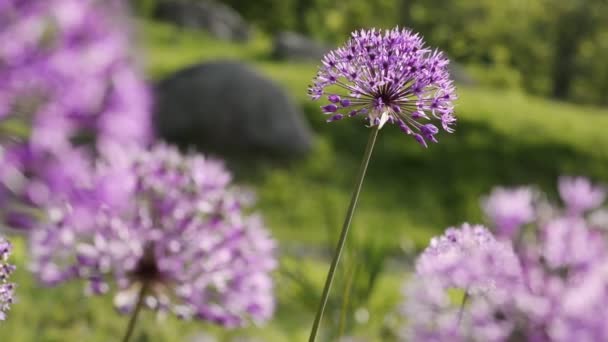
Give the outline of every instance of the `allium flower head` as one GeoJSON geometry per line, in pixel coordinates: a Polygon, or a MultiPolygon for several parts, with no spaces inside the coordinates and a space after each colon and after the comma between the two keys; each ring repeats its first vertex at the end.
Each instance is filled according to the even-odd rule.
{"type": "Polygon", "coordinates": [[[482,200],[482,208],[493,224],[496,231],[499,236],[512,237],[518,230],[521,226],[530,222],[535,218],[535,210],[533,206],[534,193],[531,188],[523,187],[509,189],[498,187],[491,192],[491,194],[482,200]]]}
{"type": "Polygon", "coordinates": [[[28,228],[36,220],[33,211],[71,196],[72,184],[79,182],[77,172],[88,173],[87,165],[92,157],[102,146],[110,143],[127,144],[144,144],[148,142],[150,133],[149,93],[146,84],[132,60],[130,50],[132,46],[124,14],[125,4],[119,0],[102,1],[96,0],[2,0],[0,5],[0,54],[0,158],[4,165],[0,169],[0,202],[5,203],[2,208],[5,223],[17,228],[28,228]]]}
{"type": "Polygon", "coordinates": [[[604,201],[606,197],[606,192],[604,188],[592,185],[588,179],[583,177],[560,177],[559,182],[559,193],[567,208],[570,214],[577,215],[596,208],[600,206],[604,201]]]}
{"type": "Polygon", "coordinates": [[[443,235],[433,238],[427,248],[419,257],[416,264],[417,275],[434,277],[441,280],[446,286],[459,288],[471,292],[488,290],[495,288],[497,282],[517,283],[521,274],[519,263],[510,243],[496,240],[492,234],[483,226],[464,224],[459,228],[448,228],[443,235]]]}
{"type": "Polygon", "coordinates": [[[45,149],[71,146],[70,139],[89,139],[94,138],[129,143],[146,139],[150,132],[148,109],[149,96],[147,88],[131,60],[131,47],[122,1],[74,0],[23,1],[6,0],[0,13],[0,37],[5,43],[0,48],[0,73],[3,81],[0,85],[0,118],[33,125],[30,138],[32,144],[45,149]]]}
{"type": "Polygon", "coordinates": [[[505,293],[512,288],[507,287],[501,292],[486,292],[481,296],[469,296],[466,304],[466,315],[461,315],[460,308],[463,300],[454,300],[446,290],[445,285],[439,278],[421,276],[406,283],[404,294],[406,298],[401,313],[407,317],[407,324],[398,332],[403,341],[423,342],[428,341],[454,341],[458,342],[471,341],[481,342],[496,341],[507,341],[513,330],[515,324],[501,317],[509,313],[505,293]]]}
{"type": "Polygon", "coordinates": [[[592,264],[601,260],[608,255],[608,246],[602,232],[593,229],[581,218],[561,218],[555,219],[549,222],[542,227],[542,255],[548,266],[556,269],[560,268],[569,270],[588,267],[592,264]]]}
{"type": "Polygon", "coordinates": [[[453,115],[453,106],[452,101],[456,99],[455,89],[449,75],[447,66],[449,62],[440,51],[433,51],[426,47],[421,37],[408,30],[395,28],[384,32],[374,29],[356,31],[344,46],[330,52],[324,57],[320,68],[309,89],[309,94],[314,100],[326,97],[328,104],[321,107],[327,115],[331,115],[328,122],[359,115],[365,115],[371,126],[377,125],[381,128],[386,122],[398,125],[402,131],[413,136],[418,142],[425,146],[429,140],[435,142],[438,130],[433,121],[438,120],[446,132],[452,132],[456,119],[453,115]]]}
{"type": "MultiPolygon", "coordinates": [[[[604,190],[592,184],[587,178],[560,178],[559,189],[565,208],[541,200],[542,196],[531,197],[527,188],[505,189],[495,190],[484,203],[499,232],[514,222],[527,224],[526,229],[516,229],[503,236],[503,242],[517,242],[514,255],[520,270],[517,281],[494,281],[495,289],[478,293],[467,291],[470,295],[462,310],[457,309],[461,304],[453,302],[443,289],[455,286],[462,287],[463,279],[479,279],[474,275],[491,268],[481,266],[471,267],[476,254],[468,251],[469,260],[463,257],[464,251],[479,249],[459,246],[472,246],[489,245],[488,233],[466,234],[468,238],[463,238],[464,232],[448,231],[444,236],[434,239],[420,258],[417,269],[418,273],[408,286],[413,292],[408,292],[405,305],[408,323],[403,331],[405,340],[412,341],[567,341],[604,341],[608,340],[608,240],[608,231],[602,217],[602,209],[598,209],[594,214],[586,215],[588,211],[602,206],[605,195],[604,190]],[[458,241],[476,241],[467,244],[458,241]]],[[[485,274],[511,273],[508,262],[506,267],[496,263],[493,271],[485,274]]]]}
{"type": "Polygon", "coordinates": [[[606,308],[608,301],[608,289],[606,285],[608,282],[608,259],[602,259],[591,272],[585,273],[583,277],[565,290],[560,296],[556,310],[556,318],[550,323],[548,330],[552,341],[604,341],[608,340],[608,328],[605,323],[608,319],[608,311],[606,308]]]}
{"type": "Polygon", "coordinates": [[[275,244],[258,216],[246,214],[252,196],[230,185],[231,177],[221,164],[198,155],[185,156],[175,149],[160,144],[149,151],[114,149],[106,161],[99,165],[91,193],[102,202],[91,206],[74,203],[52,227],[35,231],[31,239],[31,249],[34,261],[32,268],[44,284],[54,285],[75,278],[82,278],[89,281],[89,292],[104,293],[110,290],[113,279],[119,291],[114,298],[117,308],[123,312],[133,310],[140,289],[146,285],[147,293],[145,303],[150,309],[172,312],[183,318],[197,318],[228,326],[242,326],[251,320],[255,322],[264,321],[272,315],[274,305],[273,284],[270,272],[277,266],[274,254],[275,244]]]}
{"type": "Polygon", "coordinates": [[[8,281],[10,274],[15,270],[15,266],[7,263],[8,258],[12,251],[12,245],[2,237],[0,237],[0,320],[6,320],[6,313],[10,308],[11,304],[13,303],[14,289],[15,285],[8,281]]]}
{"type": "Polygon", "coordinates": [[[407,281],[403,291],[406,299],[405,303],[401,308],[401,313],[408,319],[408,324],[399,333],[401,338],[405,341],[463,341],[464,339],[459,328],[457,308],[450,299],[446,291],[443,283],[436,278],[422,276],[407,281]]]}

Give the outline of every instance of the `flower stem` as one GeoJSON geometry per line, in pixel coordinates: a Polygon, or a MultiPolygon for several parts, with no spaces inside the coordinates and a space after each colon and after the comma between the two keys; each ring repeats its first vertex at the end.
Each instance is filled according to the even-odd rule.
{"type": "Polygon", "coordinates": [[[357,203],[367,169],[373,150],[374,145],[379,131],[378,126],[373,126],[371,131],[363,158],[359,171],[356,182],[339,239],[326,279],[320,303],[311,331],[309,342],[315,342],[318,331],[325,309],[328,299],[330,290],[341,254],[344,247],[347,235],[357,203]]]}
{"type": "Polygon", "coordinates": [[[467,289],[464,294],[459,311],[458,316],[458,324],[459,326],[461,321],[464,313],[464,309],[467,301],[469,297],[469,294],[468,289],[467,289]]]}
{"type": "Polygon", "coordinates": [[[126,332],[121,342],[128,342],[130,339],[134,330],[135,325],[140,311],[143,306],[145,295],[148,287],[146,282],[143,283],[139,291],[137,300],[136,305],[132,314],[129,321],[126,332]]]}

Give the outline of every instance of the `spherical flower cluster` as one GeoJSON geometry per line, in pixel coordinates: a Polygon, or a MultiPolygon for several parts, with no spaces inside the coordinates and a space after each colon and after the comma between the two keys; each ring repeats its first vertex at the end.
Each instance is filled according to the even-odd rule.
{"type": "Polygon", "coordinates": [[[458,288],[470,292],[483,291],[496,288],[498,283],[509,283],[518,282],[521,272],[518,260],[509,242],[499,241],[484,227],[479,225],[473,226],[464,223],[460,228],[448,228],[444,234],[431,240],[430,244],[417,260],[416,271],[418,275],[440,279],[445,286],[458,288]]]}
{"type": "Polygon", "coordinates": [[[458,341],[462,340],[460,333],[457,308],[452,302],[442,282],[436,278],[431,277],[417,276],[416,278],[408,280],[404,289],[405,303],[402,307],[401,313],[407,318],[408,323],[403,330],[398,332],[404,341],[458,341]]]}
{"type": "MultiPolygon", "coordinates": [[[[445,289],[464,285],[453,280],[455,273],[462,279],[471,273],[471,262],[454,256],[462,249],[448,246],[457,242],[453,229],[435,240],[420,258],[418,270],[420,274],[408,285],[417,292],[409,293],[405,306],[409,322],[404,331],[405,339],[415,341],[426,341],[428,336],[438,336],[433,340],[450,341],[599,341],[608,340],[608,330],[605,324],[608,319],[608,225],[593,219],[593,213],[589,215],[589,211],[602,205],[604,198],[603,188],[593,185],[589,180],[582,178],[560,178],[560,194],[565,205],[563,209],[555,205],[549,210],[542,211],[546,203],[531,203],[528,195],[517,195],[521,188],[512,190],[504,189],[496,190],[485,203],[495,213],[513,213],[512,217],[517,217],[520,224],[526,221],[528,225],[502,237],[505,243],[515,243],[516,258],[520,266],[519,284],[507,281],[495,282],[493,288],[482,293],[467,292],[468,296],[462,312],[458,309],[461,303],[452,303],[445,289]],[[462,260],[450,268],[440,267],[446,260],[462,260]],[[426,313],[425,319],[413,314],[413,310],[426,313]],[[422,273],[419,266],[423,262],[427,265],[422,273]],[[433,276],[434,288],[430,286],[429,276],[433,276]],[[525,203],[510,203],[508,199],[521,201],[525,203]],[[529,214],[530,207],[534,209],[531,218],[529,214]]],[[[505,216],[488,214],[493,219],[499,232],[505,216]]],[[[478,233],[473,241],[492,241],[484,234],[478,233]]],[[[491,272],[502,272],[497,268],[491,272]]]]}
{"type": "Polygon", "coordinates": [[[494,224],[497,235],[507,237],[511,237],[517,234],[518,230],[521,226],[530,222],[535,218],[535,209],[533,206],[534,194],[531,188],[527,187],[522,187],[511,189],[499,187],[492,191],[490,195],[482,200],[482,207],[487,215],[494,224]]]}
{"type": "Polygon", "coordinates": [[[12,245],[8,241],[1,237],[0,238],[0,320],[6,320],[6,313],[10,308],[13,301],[15,285],[8,281],[10,275],[15,270],[15,266],[8,263],[7,262],[12,250],[12,245]]]}
{"type": "Polygon", "coordinates": [[[446,132],[452,132],[456,119],[453,115],[453,106],[452,101],[456,99],[455,89],[449,75],[447,66],[449,62],[440,51],[433,51],[426,47],[421,37],[408,30],[395,28],[384,32],[374,29],[354,32],[351,39],[342,47],[330,52],[324,57],[320,68],[309,89],[309,95],[315,100],[325,96],[329,103],[321,108],[325,113],[331,115],[327,122],[339,120],[345,117],[364,115],[368,119],[370,126],[382,127],[386,122],[398,125],[402,131],[413,136],[422,146],[427,146],[427,141],[437,142],[438,128],[431,122],[438,119],[446,132]]]}
{"type": "Polygon", "coordinates": [[[465,304],[466,312],[462,312],[463,299],[455,300],[446,289],[445,284],[439,279],[431,277],[419,276],[407,283],[404,293],[406,300],[401,312],[407,319],[407,324],[398,334],[403,341],[453,341],[457,342],[474,341],[480,342],[495,341],[506,341],[513,330],[513,323],[503,318],[510,313],[507,308],[511,307],[505,292],[491,291],[476,296],[467,295],[465,304]]]}
{"type": "Polygon", "coordinates": [[[558,189],[561,197],[566,206],[568,212],[573,215],[578,215],[599,207],[604,201],[606,197],[606,191],[603,187],[593,186],[589,180],[583,177],[560,177],[559,182],[558,189]]]}
{"type": "Polygon", "coordinates": [[[109,139],[122,143],[143,140],[149,135],[148,118],[148,93],[145,85],[131,61],[129,50],[132,46],[125,31],[122,1],[72,0],[25,1],[9,0],[4,2],[0,11],[0,39],[5,42],[0,48],[0,73],[3,81],[0,87],[0,118],[33,124],[30,141],[35,145],[50,148],[59,148],[71,145],[70,138],[90,139],[91,134],[102,140],[109,139]]]}
{"type": "Polygon", "coordinates": [[[0,172],[0,202],[6,202],[11,195],[15,197],[9,207],[3,207],[5,223],[28,226],[34,218],[31,208],[50,203],[49,195],[58,196],[71,191],[71,183],[53,181],[58,177],[68,179],[75,175],[60,175],[69,163],[86,164],[98,147],[109,143],[128,144],[142,144],[148,141],[150,133],[149,96],[147,87],[130,56],[131,45],[123,14],[123,1],[73,0],[56,0],[34,1],[7,0],[0,3],[0,50],[0,141],[2,148],[0,159],[9,163],[0,172]],[[81,148],[81,152],[73,152],[74,148],[81,148]]]}
{"type": "Polygon", "coordinates": [[[608,318],[606,303],[608,303],[608,259],[604,258],[601,262],[597,264],[592,272],[586,272],[581,279],[562,291],[556,306],[556,310],[559,314],[555,318],[548,327],[549,333],[553,341],[604,341],[608,339],[608,328],[605,323],[608,318]]]}
{"type": "Polygon", "coordinates": [[[246,214],[251,202],[251,196],[231,185],[231,176],[220,163],[197,155],[183,155],[175,149],[164,145],[159,145],[148,151],[114,148],[98,166],[88,198],[96,198],[95,203],[74,202],[69,209],[56,214],[57,220],[53,226],[34,231],[31,237],[32,269],[44,284],[54,285],[76,278],[88,279],[90,293],[99,294],[108,292],[113,282],[119,290],[113,299],[120,312],[129,312],[135,307],[140,290],[145,292],[145,305],[161,312],[172,312],[185,319],[194,318],[210,321],[226,326],[243,326],[249,321],[260,322],[270,318],[274,308],[273,285],[270,273],[276,266],[275,243],[265,228],[259,216],[246,214]]]}

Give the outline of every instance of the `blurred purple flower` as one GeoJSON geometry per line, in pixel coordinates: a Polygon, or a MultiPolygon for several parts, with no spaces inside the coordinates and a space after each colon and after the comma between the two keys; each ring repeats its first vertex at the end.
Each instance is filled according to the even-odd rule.
{"type": "Polygon", "coordinates": [[[459,228],[448,228],[443,235],[433,238],[428,246],[418,259],[416,265],[416,271],[418,275],[426,277],[434,277],[440,279],[444,285],[461,289],[471,293],[495,289],[498,283],[520,283],[521,272],[519,262],[509,242],[496,240],[492,234],[484,227],[479,225],[472,226],[465,223],[459,228]]]}
{"type": "Polygon", "coordinates": [[[593,268],[592,272],[586,272],[583,277],[567,288],[561,295],[558,302],[556,318],[549,324],[548,331],[552,341],[604,341],[608,340],[608,326],[605,325],[608,320],[608,311],[606,307],[608,302],[608,259],[604,259],[593,268]]]}
{"type": "Polygon", "coordinates": [[[15,284],[8,282],[9,277],[15,269],[15,266],[7,263],[8,258],[12,251],[12,245],[0,235],[0,320],[6,320],[6,313],[10,308],[10,307],[13,302],[15,284]]]}
{"type": "Polygon", "coordinates": [[[446,284],[438,278],[419,276],[407,283],[404,293],[406,300],[400,311],[407,318],[408,322],[398,334],[403,341],[448,341],[452,342],[477,341],[481,342],[494,341],[506,341],[514,329],[514,323],[502,317],[508,315],[513,303],[509,303],[508,287],[503,288],[502,291],[495,291],[485,292],[481,295],[469,296],[466,305],[466,315],[460,316],[460,309],[461,301],[455,301],[446,289],[446,284]]]}
{"type": "Polygon", "coordinates": [[[430,277],[418,276],[406,283],[403,293],[406,300],[405,303],[401,308],[401,312],[408,320],[407,325],[398,333],[403,341],[452,341],[457,342],[464,341],[458,321],[458,309],[452,302],[445,289],[445,285],[436,278],[430,277]]]}
{"type": "Polygon", "coordinates": [[[535,210],[533,206],[534,193],[531,188],[523,187],[508,189],[498,187],[493,190],[490,195],[482,199],[482,208],[493,224],[497,235],[501,237],[511,238],[516,234],[521,226],[530,222],[535,218],[535,210]]]}
{"type": "Polygon", "coordinates": [[[46,149],[63,148],[72,146],[70,139],[80,138],[87,139],[92,134],[97,140],[124,143],[139,142],[148,138],[150,133],[148,89],[131,61],[129,34],[122,1],[70,0],[28,1],[8,0],[0,14],[0,39],[6,42],[0,49],[0,71],[3,81],[0,87],[0,117],[33,125],[30,138],[32,145],[46,149]]]}
{"type": "MultiPolygon", "coordinates": [[[[507,281],[495,281],[493,290],[480,293],[470,292],[462,317],[457,310],[459,303],[452,303],[446,290],[453,287],[464,288],[478,274],[490,268],[479,262],[477,268],[472,267],[475,253],[463,253],[464,250],[479,250],[479,246],[492,245],[487,232],[467,233],[470,248],[461,248],[464,232],[449,230],[443,236],[433,240],[418,262],[418,275],[411,283],[411,288],[417,289],[413,296],[410,292],[406,305],[409,322],[403,332],[408,341],[425,341],[433,338],[438,341],[608,341],[608,329],[605,323],[608,319],[608,253],[606,225],[597,217],[602,208],[587,217],[583,215],[586,211],[597,208],[603,204],[604,192],[585,178],[560,178],[560,193],[567,207],[561,208],[545,203],[534,203],[527,188],[497,189],[484,203],[499,232],[514,221],[509,216],[518,218],[514,222],[529,223],[530,230],[515,229],[505,236],[518,243],[516,258],[521,272],[517,282],[507,281]]],[[[489,275],[504,272],[504,266],[497,264],[489,275]]]]}
{"type": "Polygon", "coordinates": [[[0,50],[0,142],[0,158],[5,164],[0,171],[0,202],[11,204],[3,207],[5,220],[24,228],[35,222],[38,214],[32,214],[32,210],[71,196],[72,184],[82,177],[77,172],[88,172],[91,157],[108,144],[146,144],[150,137],[150,99],[147,87],[135,66],[130,55],[131,44],[122,1],[70,0],[21,1],[7,0],[0,3],[0,50]]]}
{"type": "Polygon", "coordinates": [[[548,266],[555,269],[562,268],[568,268],[569,270],[588,267],[592,264],[598,262],[608,255],[608,251],[606,242],[602,232],[590,228],[582,218],[570,218],[569,217],[556,219],[546,224],[542,229],[542,255],[548,266]]]}
{"type": "Polygon", "coordinates": [[[592,185],[590,181],[583,177],[560,177],[559,182],[559,193],[566,206],[566,208],[570,214],[575,215],[583,214],[585,212],[599,207],[604,201],[606,197],[606,192],[604,188],[592,185]]]}
{"type": "Polygon", "coordinates": [[[140,289],[146,285],[145,303],[150,309],[172,312],[183,318],[196,318],[232,327],[245,325],[249,320],[256,322],[266,321],[272,314],[274,305],[273,283],[270,273],[277,265],[274,255],[275,245],[259,216],[246,214],[252,198],[231,185],[231,176],[220,163],[197,155],[185,156],[175,149],[164,145],[158,145],[149,151],[113,148],[104,161],[99,163],[91,192],[100,202],[93,205],[74,204],[60,215],[54,226],[33,231],[31,241],[32,269],[44,284],[54,285],[76,278],[89,280],[88,292],[96,294],[109,292],[113,280],[119,291],[114,298],[117,308],[122,312],[133,310],[140,289]]]}
{"type": "Polygon", "coordinates": [[[328,53],[323,59],[321,66],[308,91],[310,96],[316,100],[325,95],[330,103],[321,107],[326,114],[332,114],[327,122],[339,120],[347,116],[365,115],[371,126],[378,125],[380,129],[386,122],[397,124],[403,132],[411,135],[426,148],[428,141],[436,142],[437,127],[431,123],[433,118],[439,121],[447,132],[452,132],[456,119],[453,115],[453,106],[452,101],[456,99],[455,89],[449,75],[447,66],[449,62],[442,53],[428,49],[420,36],[408,30],[395,28],[384,32],[375,29],[356,31],[344,46],[328,53]]]}

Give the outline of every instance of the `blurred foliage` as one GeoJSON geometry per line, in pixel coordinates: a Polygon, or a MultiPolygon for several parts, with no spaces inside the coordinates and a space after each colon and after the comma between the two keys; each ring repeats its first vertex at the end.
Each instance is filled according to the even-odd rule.
{"type": "MultiPolygon", "coordinates": [[[[475,75],[480,83],[500,87],[521,87],[532,93],[581,102],[600,104],[608,103],[608,1],[604,0],[424,0],[354,0],[344,1],[322,0],[218,0],[231,6],[268,35],[285,30],[297,31],[330,43],[342,43],[354,29],[373,27],[388,28],[398,25],[410,27],[423,34],[430,45],[439,47],[458,62],[473,66],[475,75]]],[[[149,9],[156,0],[132,0],[137,3],[140,13],[150,13],[149,9]]],[[[186,1],[207,1],[203,0],[181,0],[186,1]]]]}

